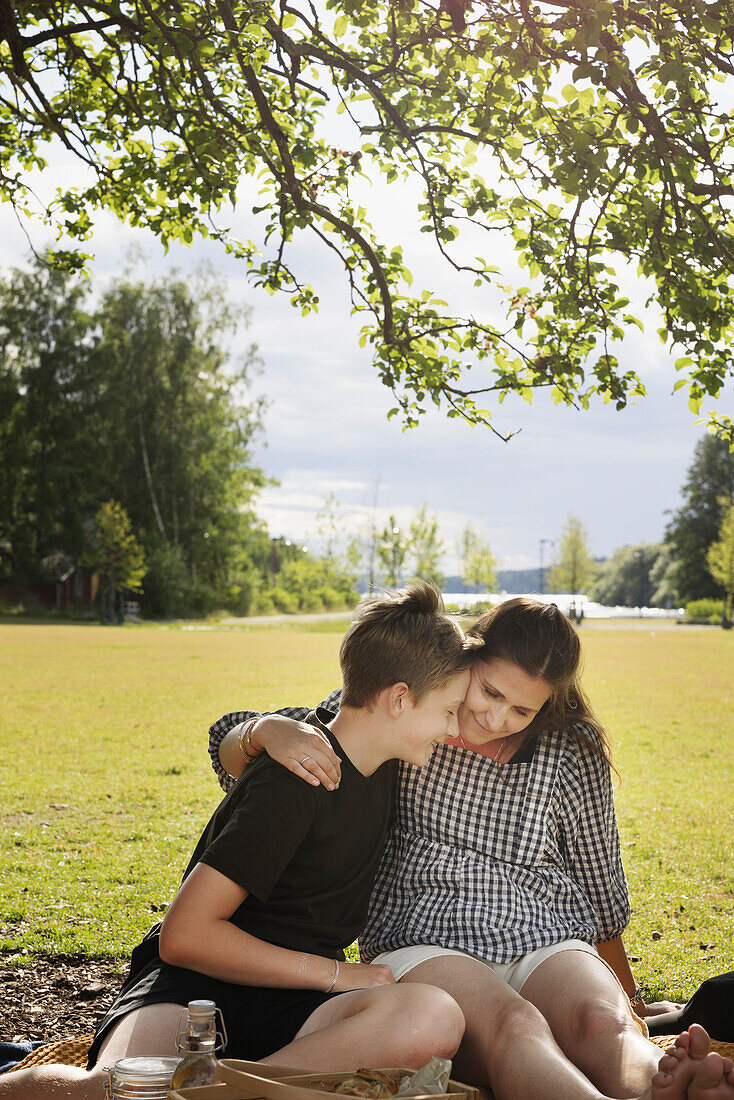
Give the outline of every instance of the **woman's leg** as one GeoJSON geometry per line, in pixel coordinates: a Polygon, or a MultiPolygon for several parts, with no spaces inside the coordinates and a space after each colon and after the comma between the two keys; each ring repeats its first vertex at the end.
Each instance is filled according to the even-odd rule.
{"type": "Polygon", "coordinates": [[[174,1056],[176,1051],[173,1039],[182,1008],[179,1004],[157,1004],[138,1009],[125,1016],[109,1033],[102,1045],[97,1065],[91,1071],[64,1065],[45,1065],[12,1072],[0,1076],[0,1100],[61,1100],[102,1100],[108,1068],[123,1057],[150,1056],[174,1056]]]}
{"type": "MultiPolygon", "coordinates": [[[[435,984],[451,994],[464,1013],[466,1027],[464,1039],[454,1060],[456,1078],[492,1089],[499,1100],[610,1100],[610,1094],[602,1092],[573,1064],[556,1043],[546,1020],[535,1006],[518,994],[481,962],[468,958],[438,957],[419,964],[401,979],[401,983],[420,981],[435,984]]],[[[717,1055],[709,1055],[709,1039],[703,1029],[694,1025],[679,1038],[676,1054],[662,1055],[656,1047],[657,1062],[637,1094],[638,1100],[734,1100],[734,1069],[717,1055]]]]}
{"type": "Polygon", "coordinates": [[[599,1100],[600,1092],[565,1056],[555,1041],[548,1024],[539,1011],[513,990],[487,966],[475,959],[445,956],[431,959],[417,965],[401,979],[401,983],[421,982],[433,984],[451,994],[463,1011],[466,1023],[464,1039],[454,1060],[454,1072],[459,1079],[492,1089],[498,1100],[517,1100],[531,1097],[536,1100],[599,1100]]]}
{"type": "Polygon", "coordinates": [[[539,1010],[548,1022],[555,1039],[568,1058],[602,1091],[620,1100],[637,1096],[649,1083],[660,1061],[660,1049],[643,1036],[631,1015],[628,1000],[615,976],[597,954],[570,949],[555,953],[539,964],[522,986],[521,995],[539,1010]]]}
{"type": "Polygon", "coordinates": [[[430,986],[403,987],[395,985],[354,991],[343,994],[323,1004],[311,1014],[291,1043],[269,1055],[264,1061],[282,1066],[300,1067],[323,1071],[359,1068],[365,1066],[380,1067],[403,1066],[417,1069],[435,1056],[453,1058],[463,1036],[464,1022],[461,1011],[455,1001],[443,990],[430,986]]]}

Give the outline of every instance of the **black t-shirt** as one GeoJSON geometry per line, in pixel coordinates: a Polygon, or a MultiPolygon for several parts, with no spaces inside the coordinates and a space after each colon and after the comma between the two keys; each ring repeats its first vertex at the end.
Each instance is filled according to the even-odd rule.
{"type": "Polygon", "coordinates": [[[388,761],[366,778],[354,766],[315,712],[306,719],[326,732],[341,761],[341,782],[337,791],[311,786],[265,755],[251,765],[222,801],[204,831],[184,875],[184,880],[199,861],[211,866],[248,891],[248,897],[229,919],[250,934],[277,945],[336,958],[364,927],[369,900],[384,844],[397,778],[396,761],[388,761]]]}

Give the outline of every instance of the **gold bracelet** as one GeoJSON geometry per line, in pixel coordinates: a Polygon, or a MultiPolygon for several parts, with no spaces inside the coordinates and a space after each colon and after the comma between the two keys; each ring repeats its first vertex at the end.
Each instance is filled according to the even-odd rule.
{"type": "Polygon", "coordinates": [[[642,993],[639,986],[636,987],[633,993],[628,995],[630,1006],[635,1013],[639,1015],[638,1009],[644,1009],[646,1006],[642,993]]]}
{"type": "Polygon", "coordinates": [[[238,738],[238,743],[241,751],[246,759],[251,762],[257,759],[260,754],[254,750],[251,739],[253,729],[259,718],[250,719],[247,723],[243,723],[238,738]]]}

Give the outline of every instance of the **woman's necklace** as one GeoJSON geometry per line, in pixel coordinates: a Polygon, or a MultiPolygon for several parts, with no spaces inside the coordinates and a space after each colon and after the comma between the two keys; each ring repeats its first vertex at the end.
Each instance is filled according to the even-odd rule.
{"type": "MultiPolygon", "coordinates": [[[[487,757],[499,767],[499,758],[503,745],[505,739],[498,739],[497,747],[493,755],[487,757]]],[[[458,735],[460,742],[464,749],[474,751],[479,751],[473,746],[468,746],[460,732],[458,735]]]]}

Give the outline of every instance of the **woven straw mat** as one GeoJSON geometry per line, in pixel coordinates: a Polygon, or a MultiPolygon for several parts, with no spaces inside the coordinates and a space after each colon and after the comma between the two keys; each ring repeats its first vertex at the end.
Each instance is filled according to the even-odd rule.
{"type": "Polygon", "coordinates": [[[50,1064],[62,1064],[80,1067],[85,1067],[87,1063],[87,1056],[94,1034],[90,1032],[77,1038],[58,1040],[42,1046],[29,1054],[9,1072],[36,1066],[50,1064]]]}
{"type": "MultiPolygon", "coordinates": [[[[46,1064],[58,1063],[81,1067],[86,1066],[87,1054],[94,1034],[88,1033],[78,1038],[56,1041],[43,1046],[32,1052],[16,1066],[15,1070],[46,1064]]],[[[728,1043],[711,1040],[711,1049],[734,1060],[734,1043],[728,1043]]],[[[676,1037],[672,1035],[655,1037],[650,1040],[664,1051],[673,1045],[676,1037]]]]}

